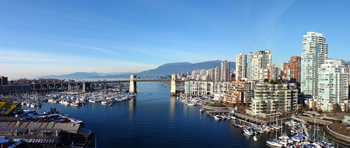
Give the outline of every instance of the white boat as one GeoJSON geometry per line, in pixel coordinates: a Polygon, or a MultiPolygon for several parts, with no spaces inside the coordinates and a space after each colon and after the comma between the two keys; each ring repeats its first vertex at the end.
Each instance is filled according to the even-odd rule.
{"type": "Polygon", "coordinates": [[[190,106],[195,106],[197,104],[193,102],[188,102],[187,105],[190,106]]]}
{"type": "Polygon", "coordinates": [[[70,102],[68,101],[61,101],[63,105],[67,105],[65,106],[70,105],[70,102]]]}
{"type": "Polygon", "coordinates": [[[102,100],[101,105],[107,105],[107,101],[103,101],[102,100]]]}
{"type": "Polygon", "coordinates": [[[95,100],[89,99],[89,103],[96,103],[96,101],[95,100]]]}
{"type": "Polygon", "coordinates": [[[221,115],[222,120],[224,120],[228,119],[226,115],[221,115]]]}
{"type": "Polygon", "coordinates": [[[266,141],[267,144],[272,146],[281,147],[284,145],[280,143],[276,140],[272,139],[268,141],[266,141]]]}
{"type": "Polygon", "coordinates": [[[48,102],[53,103],[57,103],[57,100],[51,99],[49,99],[48,102]]]}
{"type": "Polygon", "coordinates": [[[246,128],[243,130],[244,134],[249,135],[249,136],[254,135],[254,133],[251,128],[246,128]]]}
{"type": "Polygon", "coordinates": [[[215,115],[214,118],[216,121],[222,120],[221,119],[220,115],[215,115]]]}
{"type": "Polygon", "coordinates": [[[294,141],[300,142],[301,140],[302,142],[303,137],[302,139],[302,136],[298,135],[296,135],[290,138],[294,141]]]}
{"type": "Polygon", "coordinates": [[[33,103],[29,106],[32,108],[34,108],[38,106],[34,103],[33,103]]]}
{"type": "Polygon", "coordinates": [[[79,104],[74,102],[72,102],[71,101],[70,106],[75,107],[79,107],[79,104]]]}

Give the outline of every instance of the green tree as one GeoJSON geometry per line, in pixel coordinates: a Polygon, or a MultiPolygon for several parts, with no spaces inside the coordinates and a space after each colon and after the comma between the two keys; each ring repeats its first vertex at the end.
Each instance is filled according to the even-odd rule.
{"type": "Polygon", "coordinates": [[[271,79],[270,82],[270,84],[275,84],[275,81],[271,79]]]}
{"type": "Polygon", "coordinates": [[[268,83],[268,79],[264,79],[264,83],[268,83]]]}
{"type": "Polygon", "coordinates": [[[341,112],[341,108],[339,104],[337,103],[336,105],[335,112],[341,112]]]}

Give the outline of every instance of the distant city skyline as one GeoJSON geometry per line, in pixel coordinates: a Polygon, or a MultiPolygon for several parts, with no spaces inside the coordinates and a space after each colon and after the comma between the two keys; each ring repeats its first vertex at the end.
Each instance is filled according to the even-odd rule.
{"type": "Polygon", "coordinates": [[[10,79],[31,78],[47,75],[58,75],[76,72],[96,72],[103,73],[126,72],[139,72],[144,70],[153,69],[165,63],[180,62],[189,62],[194,63],[212,60],[221,60],[234,61],[239,53],[247,54],[261,50],[270,50],[272,55],[272,63],[279,65],[283,62],[288,62],[291,56],[301,56],[303,37],[307,32],[318,32],[327,37],[329,58],[336,59],[350,60],[350,51],[347,46],[350,32],[347,28],[350,24],[350,20],[346,14],[350,13],[347,7],[350,3],[349,1],[276,1],[223,1],[219,2],[205,1],[104,1],[100,2],[94,1],[27,1],[21,0],[19,1],[2,1],[0,7],[0,74],[10,79]]]}

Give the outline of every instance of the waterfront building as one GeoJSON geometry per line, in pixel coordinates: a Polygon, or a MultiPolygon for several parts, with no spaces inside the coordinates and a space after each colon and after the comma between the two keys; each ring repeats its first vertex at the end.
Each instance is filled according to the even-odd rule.
{"type": "Polygon", "coordinates": [[[204,95],[212,95],[215,93],[222,92],[226,92],[229,87],[230,83],[231,82],[215,82],[209,81],[185,81],[185,93],[189,95],[201,96],[204,95]]]}
{"type": "Polygon", "coordinates": [[[271,63],[272,59],[271,52],[270,50],[263,50],[265,51],[260,50],[262,51],[257,51],[254,53],[251,52],[249,53],[248,62],[247,76],[249,80],[259,80],[260,77],[259,74],[260,69],[264,69],[269,64],[273,64],[271,63]]]}
{"type": "Polygon", "coordinates": [[[225,82],[229,80],[230,67],[230,63],[228,62],[226,61],[228,60],[223,60],[225,61],[221,62],[221,74],[220,81],[221,81],[225,82]]]}
{"type": "Polygon", "coordinates": [[[288,80],[293,83],[300,83],[301,73],[301,57],[297,56],[292,56],[290,60],[286,66],[287,67],[286,70],[286,76],[287,80],[288,80]]]}
{"type": "Polygon", "coordinates": [[[83,124],[76,123],[40,122],[0,122],[0,136],[5,136],[10,141],[15,141],[17,142],[22,139],[27,142],[20,142],[18,146],[13,144],[9,145],[8,143],[4,143],[4,147],[12,147],[10,146],[17,147],[57,147],[57,145],[68,144],[72,143],[74,141],[81,141],[82,143],[81,147],[86,147],[88,142],[92,139],[93,133],[89,130],[85,128],[83,124]]]}
{"type": "Polygon", "coordinates": [[[324,62],[328,57],[328,45],[325,38],[322,33],[311,32],[307,32],[307,33],[308,34],[303,36],[302,48],[301,61],[301,78],[300,82],[301,88],[301,93],[303,93],[306,95],[318,96],[318,69],[324,62]]]}
{"type": "Polygon", "coordinates": [[[246,113],[256,116],[268,117],[271,115],[269,114],[274,114],[280,112],[287,112],[299,109],[299,105],[297,105],[298,97],[298,92],[297,85],[294,83],[273,84],[267,83],[259,83],[255,85],[254,93],[254,97],[250,106],[250,109],[246,111],[248,112],[246,113]]]}
{"type": "Polygon", "coordinates": [[[220,75],[221,69],[218,67],[216,67],[214,71],[214,81],[218,82],[219,80],[220,82],[220,75]]]}
{"type": "Polygon", "coordinates": [[[247,55],[246,55],[242,53],[238,54],[240,55],[236,55],[236,81],[241,79],[243,78],[247,78],[247,55]]]}
{"type": "Polygon", "coordinates": [[[226,92],[223,102],[232,105],[236,105],[241,104],[239,105],[247,104],[251,103],[253,88],[255,84],[255,81],[250,81],[238,80],[236,81],[232,81],[230,84],[229,88],[226,92]]]}
{"type": "Polygon", "coordinates": [[[318,94],[319,102],[320,100],[322,106],[322,110],[326,110],[326,107],[328,103],[334,104],[338,104],[343,103],[344,100],[348,99],[349,88],[348,81],[349,74],[348,72],[348,68],[343,65],[342,65],[340,60],[325,60],[325,63],[321,65],[318,71],[318,94]]]}
{"type": "Polygon", "coordinates": [[[5,77],[0,75],[0,86],[7,85],[8,85],[8,77],[5,77]]]}
{"type": "Polygon", "coordinates": [[[275,68],[275,64],[269,64],[265,67],[267,68],[259,69],[259,80],[261,81],[265,81],[263,80],[268,79],[270,82],[271,80],[276,81],[278,78],[278,72],[279,70],[276,66],[275,68]]]}

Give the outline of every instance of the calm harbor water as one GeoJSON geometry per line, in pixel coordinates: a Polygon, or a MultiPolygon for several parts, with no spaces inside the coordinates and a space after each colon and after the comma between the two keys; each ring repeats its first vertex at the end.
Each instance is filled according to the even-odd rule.
{"type": "Polygon", "coordinates": [[[257,141],[254,141],[252,136],[246,136],[242,134],[241,129],[231,126],[236,121],[222,121],[216,122],[213,118],[207,117],[206,113],[202,114],[199,113],[200,106],[187,106],[169,95],[171,89],[163,87],[161,82],[137,83],[138,96],[126,102],[117,103],[112,106],[104,106],[99,103],[93,104],[87,102],[85,106],[78,108],[68,107],[58,104],[44,103],[41,109],[43,111],[49,110],[52,106],[62,113],[67,114],[71,117],[81,119],[86,123],[85,127],[91,130],[96,134],[97,140],[97,147],[233,147],[266,147],[266,138],[275,137],[274,133],[265,134],[257,136],[257,141]]]}

